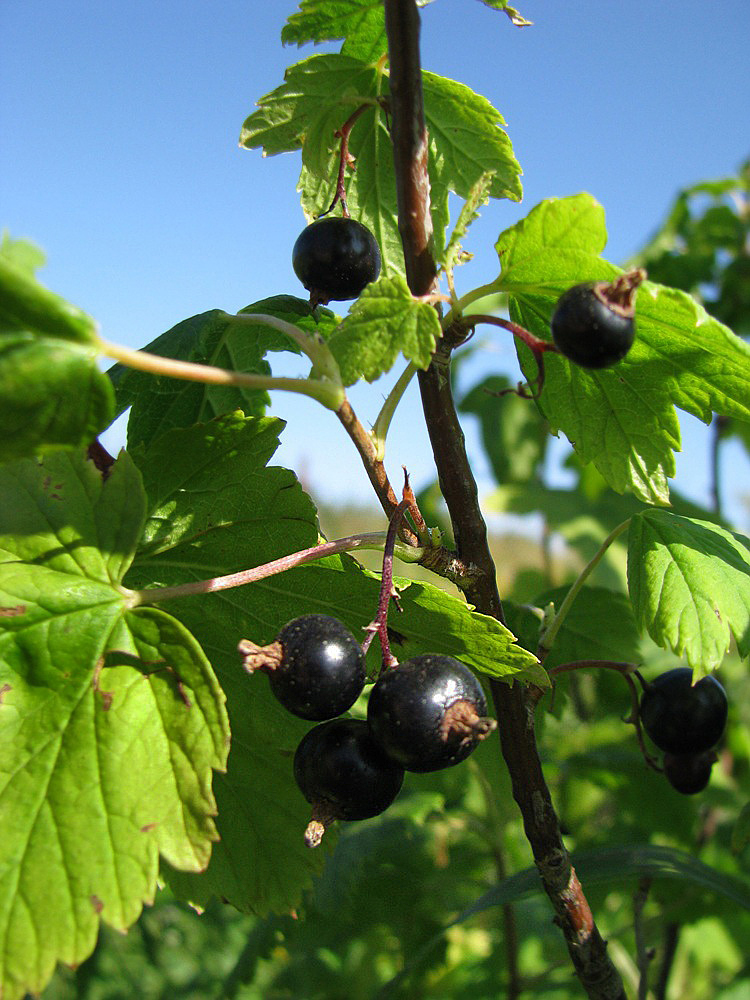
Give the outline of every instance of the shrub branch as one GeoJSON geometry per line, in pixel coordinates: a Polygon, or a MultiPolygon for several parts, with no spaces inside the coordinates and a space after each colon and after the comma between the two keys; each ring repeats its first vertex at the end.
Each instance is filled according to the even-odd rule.
{"type": "MultiPolygon", "coordinates": [[[[522,685],[492,682],[492,691],[500,725],[502,751],[512,779],[513,790],[540,875],[565,938],[574,967],[588,996],[600,1000],[626,1000],[621,978],[609,958],[562,839],[559,823],[541,768],[534,732],[534,711],[522,685]]],[[[393,145],[399,213],[399,229],[403,241],[408,283],[414,296],[434,293],[437,269],[431,250],[432,239],[427,161],[427,139],[422,98],[419,46],[419,16],[415,0],[385,0],[386,28],[389,46],[393,145]]],[[[457,339],[449,325],[427,371],[418,373],[421,395],[441,488],[452,520],[459,557],[480,570],[472,581],[464,581],[463,590],[478,610],[503,622],[503,611],[495,581],[495,568],[488,547],[486,526],[480,509],[476,484],[468,459],[450,385],[450,356],[457,339]]]]}

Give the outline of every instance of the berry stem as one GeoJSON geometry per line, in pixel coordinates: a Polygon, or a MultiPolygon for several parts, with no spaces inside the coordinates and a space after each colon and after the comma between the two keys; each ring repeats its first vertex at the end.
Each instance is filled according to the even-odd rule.
{"type": "Polygon", "coordinates": [[[393,557],[395,541],[402,517],[410,507],[413,500],[413,494],[408,483],[408,477],[405,472],[404,497],[395,510],[390,522],[385,542],[378,608],[375,618],[367,627],[368,634],[362,644],[362,651],[366,653],[376,633],[381,646],[382,656],[382,668],[387,669],[398,665],[398,660],[391,654],[387,629],[387,620],[390,601],[394,599],[399,610],[398,596],[393,584],[393,557]]]}
{"type": "Polygon", "coordinates": [[[636,664],[622,661],[590,660],[581,660],[579,661],[573,661],[559,665],[550,669],[548,674],[551,678],[555,677],[559,674],[575,671],[581,669],[607,669],[616,671],[623,675],[627,675],[636,673],[638,668],[636,664]]]}
{"type": "Polygon", "coordinates": [[[508,319],[488,314],[469,314],[454,321],[459,325],[471,330],[479,323],[484,323],[498,326],[510,332],[524,342],[536,356],[548,351],[559,353],[555,344],[537,337],[528,330],[508,319]]]}
{"type": "Polygon", "coordinates": [[[334,133],[334,137],[341,139],[340,148],[339,166],[334,197],[328,209],[319,215],[318,219],[328,215],[340,200],[342,207],[342,215],[346,218],[350,217],[346,199],[346,190],[345,179],[347,166],[354,168],[354,158],[349,152],[349,140],[352,129],[359,117],[373,105],[370,103],[365,103],[356,109],[341,127],[334,133]]]}
{"type": "MultiPolygon", "coordinates": [[[[359,549],[379,549],[385,546],[388,533],[374,532],[349,536],[333,541],[324,543],[284,556],[260,566],[219,577],[167,587],[128,592],[128,606],[132,608],[140,605],[225,590],[255,582],[331,555],[359,549]]],[[[422,549],[393,542],[391,549],[405,562],[417,562],[423,554],[422,549]]]]}
{"type": "Polygon", "coordinates": [[[609,534],[591,560],[587,563],[571,586],[553,619],[541,633],[537,650],[537,656],[542,663],[551,649],[558,633],[583,585],[615,540],[630,526],[631,517],[620,524],[609,534]]]}
{"type": "MultiPolygon", "coordinates": [[[[550,351],[555,353],[559,353],[557,346],[553,342],[542,340],[521,326],[507,319],[487,314],[472,314],[455,321],[457,326],[468,329],[473,333],[477,324],[482,323],[498,326],[510,332],[516,337],[523,341],[531,351],[536,361],[538,372],[533,382],[537,390],[528,391],[521,382],[516,389],[507,389],[498,394],[502,395],[512,392],[524,398],[538,398],[542,391],[544,383],[544,367],[543,354],[550,351]]],[[[531,390],[532,385],[531,381],[527,388],[531,390]]]]}

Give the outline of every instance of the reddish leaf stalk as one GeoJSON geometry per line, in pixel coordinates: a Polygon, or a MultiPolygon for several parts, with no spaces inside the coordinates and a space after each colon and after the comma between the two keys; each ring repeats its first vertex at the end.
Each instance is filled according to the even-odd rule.
{"type": "Polygon", "coordinates": [[[133,592],[130,602],[131,607],[144,603],[162,602],[167,600],[216,592],[256,582],[331,555],[374,546],[376,538],[383,538],[381,533],[348,536],[334,541],[322,543],[290,554],[256,567],[223,576],[166,587],[155,587],[133,592]]]}
{"type": "MultiPolygon", "coordinates": [[[[527,701],[523,685],[493,682],[492,691],[500,725],[501,744],[534,858],[564,936],[572,962],[588,996],[600,1000],[626,1000],[621,978],[610,960],[562,840],[559,824],[542,771],[535,739],[533,706],[527,701]]],[[[399,229],[402,236],[409,287],[414,295],[425,295],[434,290],[436,267],[432,254],[427,145],[422,99],[419,48],[419,14],[414,0],[384,0],[389,48],[395,170],[399,212],[399,229]]],[[[451,338],[447,330],[427,371],[419,374],[421,395],[441,487],[452,521],[460,558],[481,571],[471,583],[464,582],[464,592],[478,610],[503,622],[503,611],[495,581],[495,568],[488,547],[486,526],[479,506],[477,488],[466,452],[450,387],[451,338]]]]}

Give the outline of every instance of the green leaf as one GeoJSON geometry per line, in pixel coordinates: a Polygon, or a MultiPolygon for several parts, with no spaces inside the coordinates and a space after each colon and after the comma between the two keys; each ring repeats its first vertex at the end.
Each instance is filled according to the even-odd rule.
{"type": "MultiPolygon", "coordinates": [[[[337,181],[340,143],[334,134],[361,105],[369,106],[352,128],[348,149],[358,166],[346,179],[347,202],[350,213],[372,231],[381,249],[384,276],[404,275],[403,251],[397,225],[397,204],[389,123],[380,102],[388,96],[388,75],[377,67],[343,54],[316,55],[287,69],[284,84],[260,100],[258,110],[245,121],[239,143],[247,148],[263,147],[267,155],[301,148],[303,168],[299,184],[303,208],[309,220],[327,209],[333,199],[337,181]]],[[[503,119],[490,103],[463,85],[426,72],[423,76],[426,124],[430,135],[429,171],[436,252],[441,257],[448,220],[448,198],[450,190],[467,199],[475,185],[486,172],[494,173],[490,194],[495,197],[521,198],[520,168],[513,155],[510,141],[501,127],[503,119]]]]}
{"type": "Polygon", "coordinates": [[[224,765],[228,733],[222,695],[202,650],[181,624],[162,612],[146,608],[131,611],[120,580],[131,559],[143,521],[143,494],[139,476],[127,455],[121,456],[105,482],[91,463],[74,453],[58,453],[40,461],[23,461],[0,468],[0,607],[0,719],[3,723],[0,750],[0,938],[7,943],[0,954],[0,993],[13,999],[43,989],[57,961],[78,965],[95,946],[100,919],[124,931],[155,896],[159,854],[181,868],[197,870],[206,865],[215,835],[211,771],[224,765]]]}
{"type": "Polygon", "coordinates": [[[24,239],[12,239],[6,229],[0,235],[0,257],[4,257],[20,271],[29,276],[33,277],[37,271],[46,264],[46,255],[38,246],[24,239]]]}
{"type": "Polygon", "coordinates": [[[171,577],[172,568],[185,558],[185,568],[194,567],[193,578],[229,573],[267,562],[281,554],[314,545],[318,539],[315,507],[299,486],[292,471],[266,465],[277,448],[284,421],[270,417],[245,417],[240,411],[221,416],[209,423],[167,432],[147,449],[140,448],[133,454],[139,465],[148,498],[149,511],[135,563],[141,578],[145,573],[158,583],[171,577]]]}
{"type": "Polygon", "coordinates": [[[600,257],[607,240],[603,207],[590,195],[584,193],[562,199],[550,198],[535,206],[526,217],[500,235],[495,245],[502,268],[497,288],[524,301],[528,298],[540,308],[550,301],[555,301],[570,284],[580,280],[606,280],[619,273],[618,269],[600,257]]]}
{"type": "Polygon", "coordinates": [[[494,619],[476,611],[459,598],[455,598],[430,584],[395,579],[404,611],[402,615],[392,618],[392,650],[401,661],[422,653],[444,653],[455,657],[486,676],[505,681],[516,679],[546,687],[548,683],[546,672],[539,664],[534,654],[516,643],[513,633],[494,619]]]}
{"type": "MultiPolygon", "coordinates": [[[[645,283],[639,291],[636,306],[637,339],[629,355],[615,367],[598,371],[582,370],[559,355],[545,355],[546,380],[540,406],[554,430],[562,429],[585,463],[592,460],[611,487],[620,493],[629,488],[644,501],[660,504],[668,503],[667,479],[675,473],[674,453],[681,445],[675,405],[707,422],[713,411],[750,420],[750,347],[706,313],[699,304],[680,291],[645,283]]],[[[503,269],[496,287],[511,294],[511,316],[540,337],[549,340],[549,320],[559,295],[570,286],[584,280],[610,280],[618,271],[599,256],[606,241],[603,211],[591,196],[585,194],[566,199],[545,201],[524,220],[501,235],[496,246],[503,269]]],[[[528,378],[537,373],[528,351],[522,344],[518,353],[528,378]]]]}
{"type": "Polygon", "coordinates": [[[0,463],[63,447],[74,447],[91,442],[113,419],[113,398],[110,384],[98,369],[99,343],[93,319],[36,281],[33,271],[45,261],[42,253],[30,244],[11,240],[4,233],[0,250],[0,425],[4,429],[0,446],[0,463]]]}
{"type": "Polygon", "coordinates": [[[397,205],[391,146],[386,115],[377,100],[388,92],[383,75],[372,65],[343,54],[315,55],[292,66],[286,71],[284,84],[260,100],[258,110],[244,122],[239,143],[246,148],[263,148],[268,155],[301,149],[303,167],[299,185],[302,195],[302,206],[309,220],[329,208],[336,189],[340,142],[334,135],[358,107],[372,105],[356,122],[349,139],[349,151],[358,167],[346,179],[347,203],[351,215],[371,230],[381,249],[383,275],[404,274],[403,251],[396,223],[397,205]]]}
{"type": "Polygon", "coordinates": [[[350,386],[363,377],[370,383],[392,367],[400,353],[419,368],[426,369],[441,335],[440,323],[436,310],[427,303],[418,301],[413,298],[403,278],[382,278],[366,287],[330,340],[329,345],[339,365],[344,385],[350,386]]]}
{"type": "MultiPolygon", "coordinates": [[[[547,669],[563,663],[581,660],[606,660],[636,662],[640,661],[640,644],[638,631],[630,602],[625,594],[604,588],[585,586],[577,597],[562,625],[551,650],[544,661],[547,669]]],[[[526,607],[505,602],[508,626],[517,634],[521,643],[530,649],[535,649],[539,640],[540,619],[526,607]]],[[[536,607],[543,609],[552,602],[558,610],[568,591],[566,586],[541,593],[533,602],[536,607]]]]}
{"type": "MultiPolygon", "coordinates": [[[[388,46],[382,0],[301,0],[298,11],[290,15],[281,33],[282,44],[295,44],[299,46],[311,42],[317,43],[343,39],[342,53],[366,61],[374,62],[386,51],[388,46]]],[[[433,0],[415,0],[418,7],[425,6],[433,0]]]]}
{"type": "Polygon", "coordinates": [[[18,562],[47,567],[66,575],[117,586],[130,563],[143,527],[145,515],[145,498],[140,474],[128,454],[123,453],[104,480],[92,462],[75,452],[51,454],[44,459],[20,461],[0,467],[0,563],[18,562]]]}
{"type": "Polygon", "coordinates": [[[521,168],[514,155],[511,142],[503,128],[505,120],[487,99],[475,93],[467,85],[424,71],[423,84],[426,123],[436,167],[431,175],[432,195],[439,202],[442,190],[451,191],[466,199],[470,197],[474,187],[487,172],[493,175],[489,190],[490,197],[519,201],[522,197],[521,168]]]}
{"type": "MultiPolygon", "coordinates": [[[[201,383],[166,377],[158,377],[117,364],[109,372],[116,389],[117,413],[132,407],[128,424],[128,439],[131,447],[149,441],[170,429],[208,420],[219,414],[239,409],[251,415],[263,414],[269,398],[265,391],[201,383]]],[[[271,367],[264,357],[268,352],[287,351],[299,354],[300,350],[290,338],[267,326],[233,322],[231,315],[219,310],[212,310],[182,321],[143,349],[165,357],[206,364],[246,373],[271,375],[271,367]]],[[[337,318],[327,309],[319,308],[317,325],[307,302],[291,296],[279,295],[246,306],[243,312],[269,314],[327,338],[337,324],[337,318]]]]}
{"type": "MultiPolygon", "coordinates": [[[[686,853],[669,847],[645,846],[611,847],[575,852],[571,860],[582,885],[616,885],[624,881],[630,882],[639,878],[654,880],[676,880],[693,885],[700,889],[726,898],[744,909],[750,909],[750,883],[745,879],[720,872],[686,853]]],[[[465,909],[424,945],[397,976],[384,986],[378,994],[378,999],[396,995],[395,989],[416,967],[423,963],[434,948],[441,943],[447,931],[491,908],[517,902],[543,892],[537,868],[528,868],[504,880],[465,909]]]]}
{"type": "Polygon", "coordinates": [[[741,657],[750,653],[750,553],[747,540],[715,524],[676,515],[667,511],[651,510],[634,516],[628,534],[628,586],[638,626],[647,630],[656,643],[686,658],[697,679],[708,674],[721,663],[729,647],[730,635],[734,635],[741,657]]]}
{"type": "Polygon", "coordinates": [[[440,263],[445,272],[450,275],[457,264],[461,261],[462,249],[460,241],[464,238],[471,225],[479,216],[479,208],[487,203],[492,182],[494,176],[492,172],[485,172],[479,180],[475,182],[462,208],[440,263]]]}
{"type": "Polygon", "coordinates": [[[92,344],[28,331],[0,330],[0,425],[4,429],[0,441],[0,463],[61,448],[76,447],[89,443],[110,424],[114,415],[114,396],[110,382],[99,370],[97,364],[99,352],[92,344]]]}
{"type": "Polygon", "coordinates": [[[385,32],[385,21],[382,0],[302,0],[298,11],[291,15],[281,33],[282,43],[301,45],[311,42],[316,43],[341,39],[345,40],[342,52],[365,61],[375,61],[387,48],[387,38],[385,32]]]}
{"type": "Polygon", "coordinates": [[[750,803],[746,803],[741,810],[732,830],[731,843],[731,850],[734,855],[740,855],[750,843],[750,803]]]}
{"type": "MultiPolygon", "coordinates": [[[[289,715],[272,696],[265,677],[249,678],[242,669],[237,644],[243,636],[268,643],[284,623],[305,610],[285,595],[286,574],[257,584],[198,598],[183,599],[175,606],[181,618],[209,653],[225,693],[232,729],[232,746],[225,774],[215,776],[214,789],[218,807],[217,826],[220,838],[205,874],[196,877],[165,870],[172,889],[184,898],[203,905],[213,896],[224,897],[242,910],[261,913],[286,910],[298,904],[302,890],[322,867],[324,855],[304,847],[303,836],[310,810],[294,782],[291,767],[292,752],[310,724],[289,715]]],[[[243,570],[315,544],[318,538],[315,508],[290,471],[266,466],[277,447],[283,422],[275,418],[254,418],[233,412],[206,424],[167,432],[146,449],[136,452],[149,500],[149,512],[142,545],[128,579],[129,585],[171,585],[243,570]]]]}
{"type": "Polygon", "coordinates": [[[504,12],[510,19],[513,24],[518,27],[530,26],[534,23],[524,17],[514,8],[510,6],[506,0],[480,0],[484,5],[490,8],[504,12]]]}
{"type": "Polygon", "coordinates": [[[285,83],[260,99],[257,110],[246,119],[241,132],[240,144],[246,148],[262,147],[267,155],[303,149],[305,162],[319,165],[325,162],[327,150],[339,145],[333,134],[360,105],[373,102],[378,93],[379,74],[374,67],[355,58],[338,54],[318,54],[292,65],[285,71],[285,83]],[[309,143],[309,135],[315,135],[315,143],[309,143]]]}
{"type": "Polygon", "coordinates": [[[0,255],[0,333],[28,330],[75,343],[96,347],[98,340],[95,321],[82,311],[40,284],[17,257],[13,259],[5,252],[0,255]]]}
{"type": "Polygon", "coordinates": [[[547,428],[535,407],[512,391],[510,380],[503,376],[487,376],[462,398],[458,411],[476,416],[480,423],[482,442],[496,480],[499,484],[526,483],[537,475],[544,457],[549,436],[547,428]]]}

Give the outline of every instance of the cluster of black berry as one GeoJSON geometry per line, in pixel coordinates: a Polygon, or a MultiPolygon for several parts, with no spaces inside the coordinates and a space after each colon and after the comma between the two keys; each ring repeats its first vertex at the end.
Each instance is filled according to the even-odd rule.
{"type": "Polygon", "coordinates": [[[338,717],[351,707],[365,688],[365,659],[361,647],[347,627],[333,617],[310,613],[285,624],[274,642],[262,648],[245,639],[239,644],[246,670],[267,672],[273,693],[285,708],[299,717],[320,722],[301,740],[294,757],[294,777],[300,789],[312,807],[312,819],[304,837],[308,846],[318,846],[327,825],[336,819],[359,820],[380,814],[393,802],[402,785],[405,771],[430,772],[463,762],[496,724],[488,715],[483,689],[474,674],[462,663],[446,655],[424,654],[384,671],[370,691],[366,720],[338,717]]]}
{"type": "Polygon", "coordinates": [[[664,752],[663,767],[665,775],[672,786],[682,794],[696,794],[706,787],[710,779],[712,765],[716,760],[714,748],[723,734],[727,719],[728,703],[724,687],[712,676],[706,676],[693,685],[691,668],[676,668],[666,672],[647,685],[640,701],[639,715],[644,729],[654,744],[664,752]]]}

